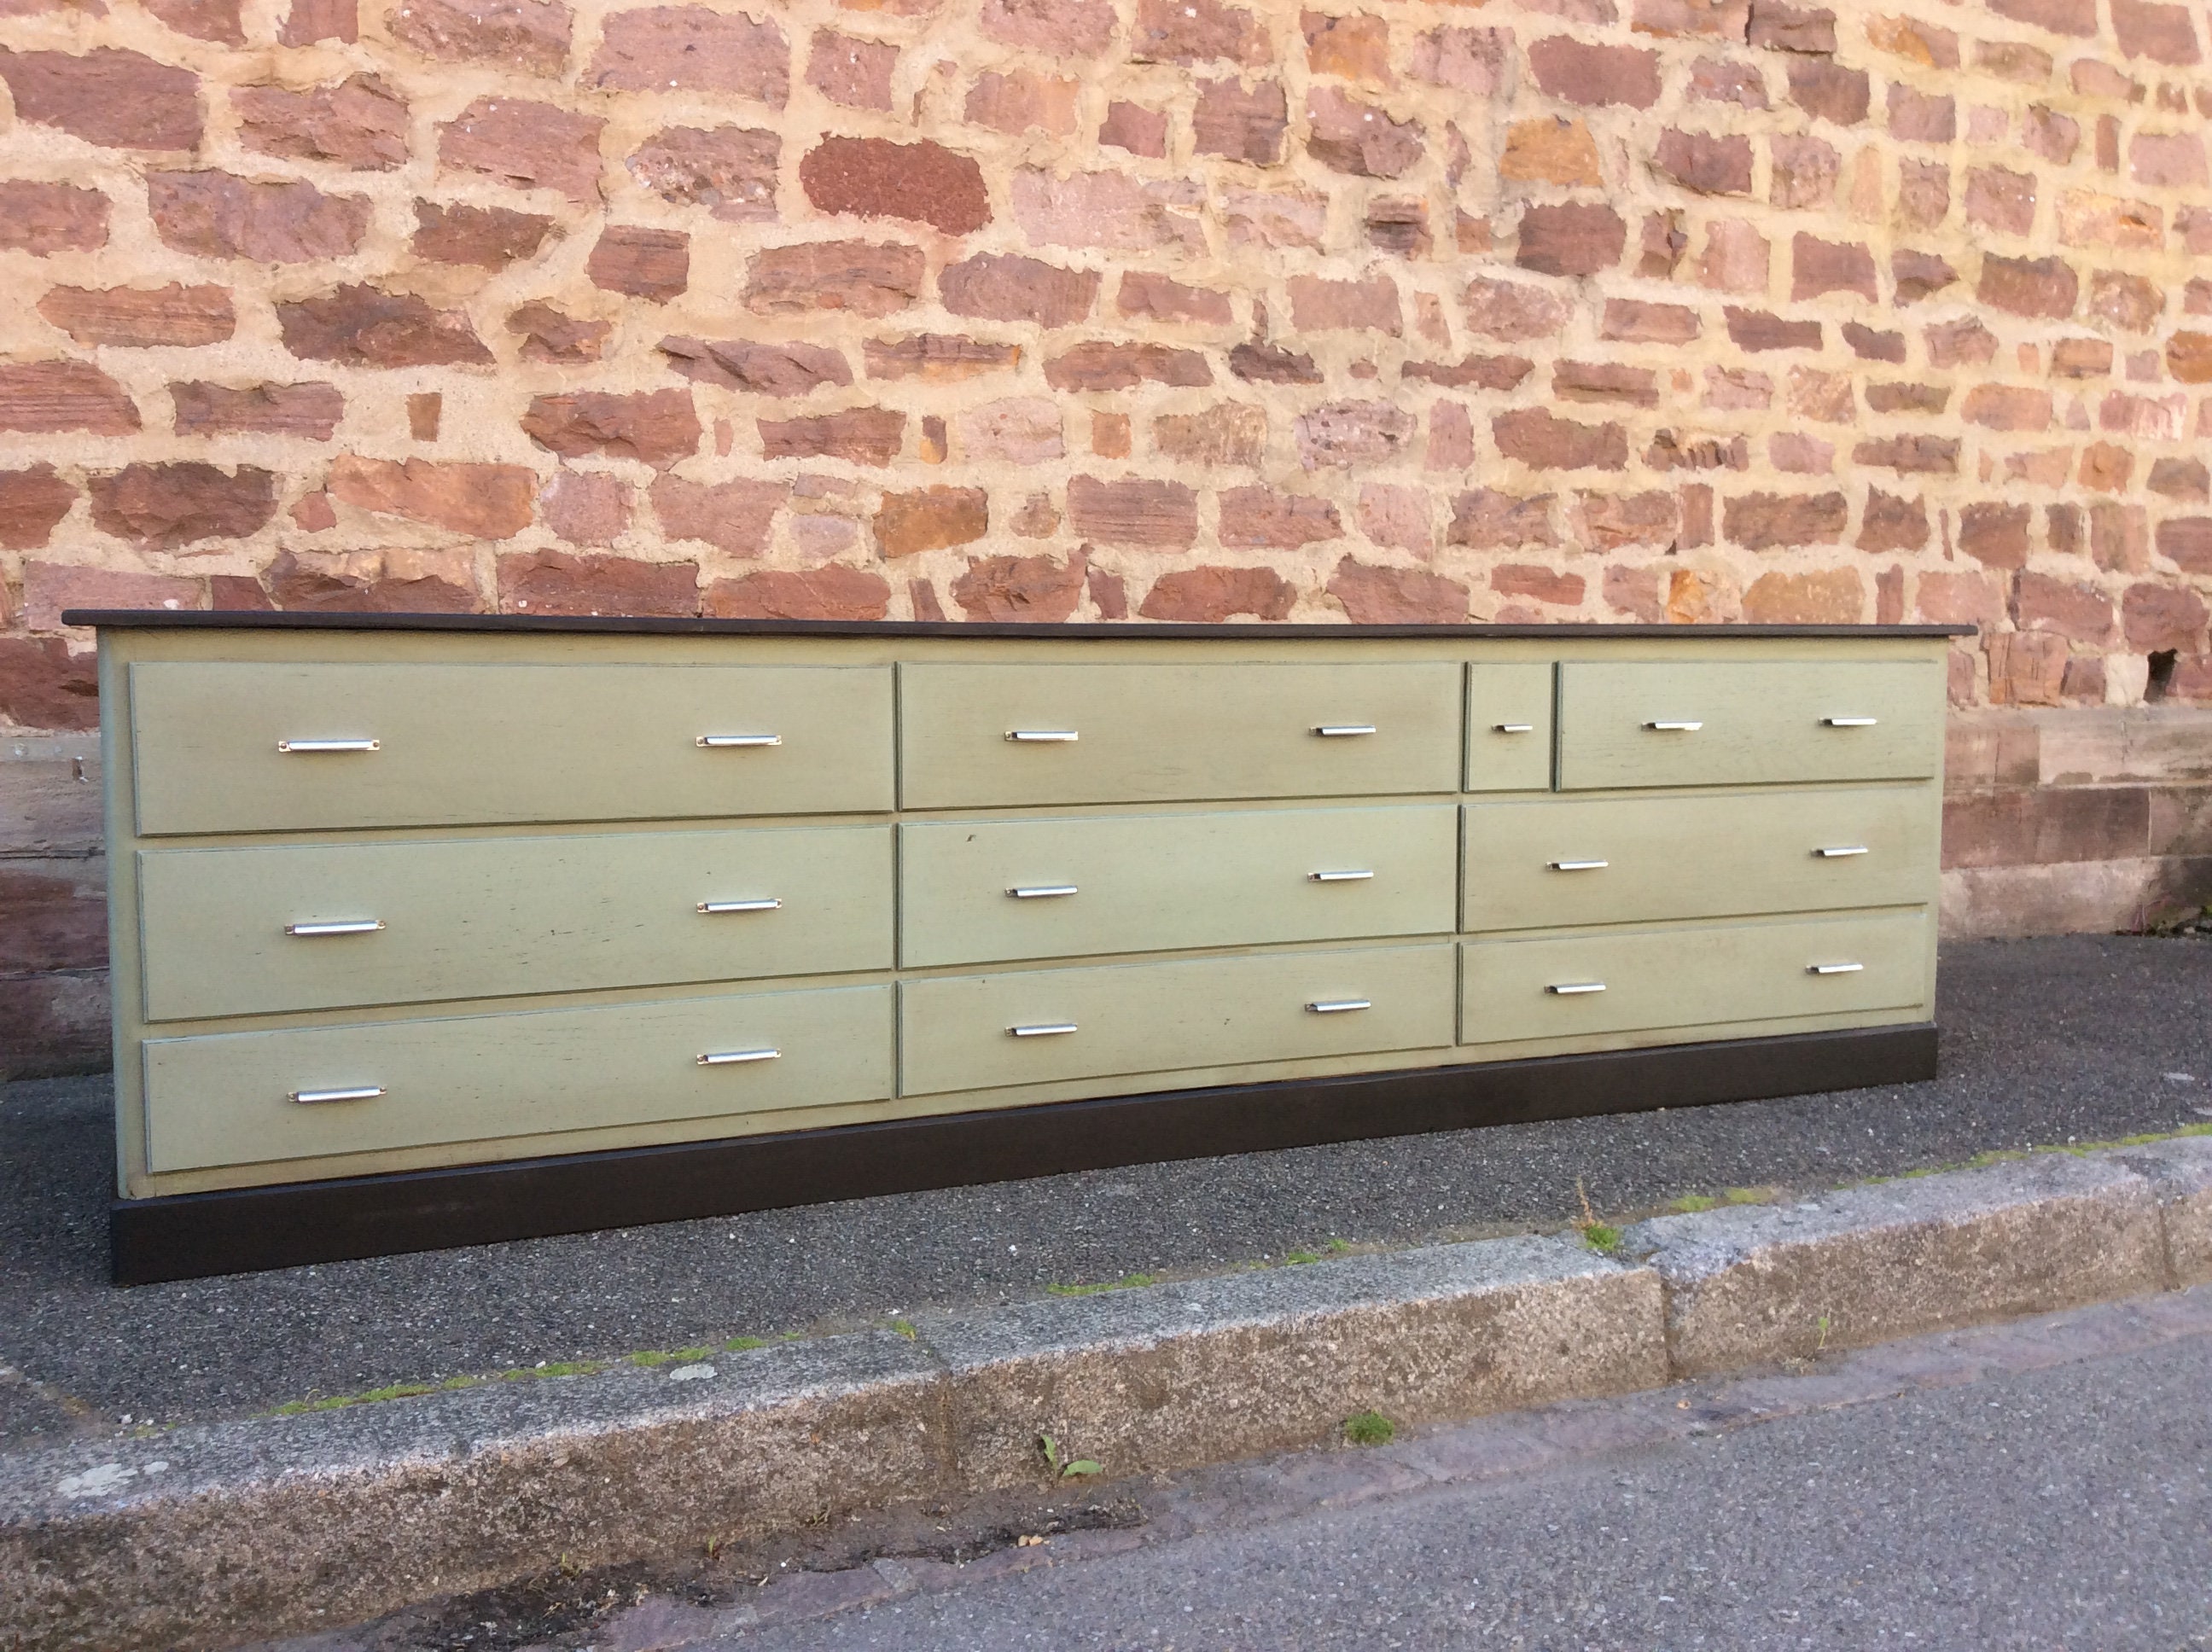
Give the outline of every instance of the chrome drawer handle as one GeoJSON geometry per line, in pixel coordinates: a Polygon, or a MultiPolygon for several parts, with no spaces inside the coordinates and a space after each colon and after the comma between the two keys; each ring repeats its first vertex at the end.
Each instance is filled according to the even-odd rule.
{"type": "Polygon", "coordinates": [[[1372,1008],[1372,1001],[1364,999],[1310,1001],[1304,1007],[1310,1012],[1325,1015],[1364,1011],[1372,1008]]]}
{"type": "Polygon", "coordinates": [[[1644,727],[1649,731],[1668,732],[1687,732],[1698,731],[1704,726],[1701,720],[1654,720],[1644,723],[1644,727]]]}
{"type": "Polygon", "coordinates": [[[696,738],[695,744],[699,748],[714,750],[730,749],[752,749],[778,747],[781,744],[781,736],[775,734],[724,734],[720,735],[703,735],[696,738]]]}
{"type": "Polygon", "coordinates": [[[386,1095],[385,1088],[380,1086],[359,1086],[325,1090],[303,1090],[289,1093],[289,1099],[295,1103],[310,1105],[372,1099],[386,1095]]]}
{"type": "Polygon", "coordinates": [[[1855,962],[1808,965],[1808,973],[1818,976],[1837,975],[1861,972],[1865,967],[1863,963],[1855,962]]]}
{"type": "Polygon", "coordinates": [[[1572,872],[1607,869],[1609,865],[1607,859],[1569,859],[1555,860],[1549,863],[1551,869],[1565,872],[1572,872]]]}
{"type": "Polygon", "coordinates": [[[1079,742],[1079,732],[1074,730],[1011,730],[1004,735],[1008,742],[1025,744],[1071,744],[1079,742]]]}
{"type": "Polygon", "coordinates": [[[1347,869],[1334,871],[1316,871],[1309,874],[1310,881],[1324,884],[1371,880],[1376,874],[1370,869],[1347,869]]]}
{"type": "Polygon", "coordinates": [[[768,897],[757,899],[722,902],[704,902],[697,903],[696,909],[698,914],[709,915],[762,912],[779,909],[782,903],[780,898],[768,897]]]}
{"type": "Polygon", "coordinates": [[[374,752],[380,750],[380,741],[376,738],[280,740],[276,748],[280,753],[306,755],[374,752]]]}
{"type": "Polygon", "coordinates": [[[1833,728],[1861,728],[1877,726],[1878,720],[1873,717],[1825,717],[1820,720],[1823,726],[1833,728]]]}
{"type": "Polygon", "coordinates": [[[1376,726],[1371,724],[1316,725],[1311,732],[1321,738],[1339,738],[1372,736],[1377,732],[1376,726]]]}
{"type": "Polygon", "coordinates": [[[1054,884],[1048,885],[1009,887],[1006,891],[1008,896],[1019,900],[1063,898],[1074,896],[1079,893],[1079,887],[1073,884],[1054,884]]]}
{"type": "Polygon", "coordinates": [[[1493,732],[1502,734],[1515,735],[1534,732],[1534,724],[1520,723],[1500,723],[1493,726],[1493,732]]]}
{"type": "Polygon", "coordinates": [[[1570,996],[1599,993],[1607,990],[1604,982],[1576,982],[1547,985],[1546,990],[1549,994],[1570,996]]]}
{"type": "Polygon", "coordinates": [[[356,920],[336,920],[289,924],[284,926],[284,932],[289,936],[307,938],[368,933],[384,930],[386,926],[382,920],[368,919],[356,920]]]}
{"type": "Polygon", "coordinates": [[[1016,1038],[1043,1037],[1072,1035],[1079,1029],[1075,1023],[1049,1023],[1008,1027],[1007,1032],[1016,1038]]]}
{"type": "Polygon", "coordinates": [[[704,1053],[696,1057],[696,1065],[706,1066],[752,1063],[780,1059],[781,1050],[772,1048],[704,1053]]]}
{"type": "Polygon", "coordinates": [[[1864,845],[1843,845],[1817,847],[1813,852],[1815,857],[1827,859],[1847,858],[1868,854],[1870,850],[1864,845]]]}

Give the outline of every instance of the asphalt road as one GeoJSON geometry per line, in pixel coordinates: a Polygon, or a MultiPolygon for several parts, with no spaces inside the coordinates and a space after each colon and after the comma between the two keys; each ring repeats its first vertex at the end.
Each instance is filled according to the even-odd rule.
{"type": "Polygon", "coordinates": [[[2081,1649],[2084,1652],[2175,1652],[2212,1646],[2212,1340],[2201,1333],[2162,1345],[1790,1417],[1739,1431],[1595,1455],[1485,1483],[1424,1489],[883,1601],[833,1617],[741,1631],[713,1643],[718,1652],[1182,1649],[1490,1649],[1581,1652],[1587,1649],[2081,1649]]]}
{"type": "Polygon", "coordinates": [[[1578,1212],[1578,1180],[1601,1216],[1627,1216],[1682,1194],[1748,1186],[1816,1187],[1966,1159],[1979,1151],[2169,1130],[2212,1115],[2212,943],[2078,936],[1948,947],[1942,975],[1942,1077],[1925,1085],[1489,1129],[1130,1169],[648,1228],[118,1291],[106,1284],[105,1205],[112,1187],[106,1080],[31,1082],[0,1088],[0,1449],[72,1430],[246,1412],[297,1399],[518,1365],[878,1321],[919,1306],[1004,1301],[1133,1272],[1213,1272],[1335,1238],[1394,1245],[1561,1224],[1578,1212]]]}

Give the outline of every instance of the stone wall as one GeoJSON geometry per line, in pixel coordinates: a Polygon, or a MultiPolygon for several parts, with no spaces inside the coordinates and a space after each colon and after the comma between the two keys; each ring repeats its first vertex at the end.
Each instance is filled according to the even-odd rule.
{"type": "MultiPolygon", "coordinates": [[[[0,7],[0,276],[17,301],[0,311],[0,740],[31,754],[97,722],[88,638],[58,626],[68,604],[1046,619],[1968,621],[1980,635],[1953,654],[1954,701],[2049,730],[2081,709],[2211,702],[2212,222],[2204,9],[2142,0],[1988,0],[1901,12],[1742,0],[1333,0],[1326,10],[1183,0],[759,0],[664,7],[537,0],[7,0],[0,7]]],[[[0,845],[0,920],[73,959],[97,943],[6,879],[70,858],[0,845]]],[[[27,963],[0,940],[0,988],[78,964],[27,963]]],[[[1976,857],[2051,838],[1976,836],[1976,857]]],[[[0,765],[14,787],[48,758],[0,765]]]]}

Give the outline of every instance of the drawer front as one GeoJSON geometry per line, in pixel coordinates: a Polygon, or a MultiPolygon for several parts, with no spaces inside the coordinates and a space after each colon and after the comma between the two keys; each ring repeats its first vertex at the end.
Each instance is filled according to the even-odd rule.
{"type": "Polygon", "coordinates": [[[888,825],[141,852],[138,859],[148,1021],[890,968],[892,961],[893,864],[888,825]],[[756,908],[701,912],[701,905],[756,908]]]}
{"type": "Polygon", "coordinates": [[[1468,673],[1467,750],[1464,789],[1472,792],[1547,791],[1552,784],[1555,683],[1554,668],[1550,663],[1470,665],[1468,673]]]}
{"type": "Polygon", "coordinates": [[[1203,959],[908,981],[901,985],[902,1091],[910,1095],[1197,1068],[1213,1066],[1445,1047],[1451,1040],[1454,963],[1447,944],[1203,959]],[[1316,1011],[1308,1005],[1361,1003],[1367,1008],[1316,1011]]]}
{"type": "Polygon", "coordinates": [[[1917,1006],[1923,1003],[1927,972],[1927,915],[1913,913],[1768,925],[1719,926],[1573,938],[1463,943],[1462,1043],[1478,1044],[1917,1006]]]}
{"type": "Polygon", "coordinates": [[[143,835],[890,810],[893,799],[890,667],[337,665],[147,662],[129,668],[139,832],[143,835]],[[373,742],[376,750],[301,749],[373,742]],[[698,743],[775,738],[776,745],[698,743]]]}
{"type": "Polygon", "coordinates": [[[1011,821],[908,823],[901,826],[901,959],[908,967],[1449,932],[1457,857],[1450,805],[1366,809],[1302,810],[1011,821]]]}
{"type": "Polygon", "coordinates": [[[1524,803],[1490,803],[1466,805],[1462,929],[1488,931],[1899,905],[1935,899],[1937,818],[1929,787],[1892,787],[1611,799],[1553,798],[1524,803]]]}
{"type": "MultiPolygon", "coordinates": [[[[883,1099],[890,1096],[892,1066],[891,988],[860,987],[410,1022],[148,1040],[143,1046],[149,1169],[160,1172],[429,1145],[486,1142],[605,1126],[699,1119],[704,1138],[744,1114],[883,1099]],[[294,1094],[373,1090],[381,1093],[346,1100],[294,1102],[294,1094]],[[702,1065],[701,1055],[756,1055],[773,1049],[775,1057],[702,1065]]],[[[514,1157],[511,1147],[455,1158],[514,1157]]]]}
{"type": "Polygon", "coordinates": [[[900,669],[901,793],[905,807],[923,808],[1455,792],[1460,774],[1461,667],[1450,662],[1409,664],[903,665],[900,669]]]}
{"type": "Polygon", "coordinates": [[[1560,786],[1565,790],[1931,777],[1941,770],[1945,668],[1935,662],[1807,661],[1566,664],[1560,668],[1560,786]]]}

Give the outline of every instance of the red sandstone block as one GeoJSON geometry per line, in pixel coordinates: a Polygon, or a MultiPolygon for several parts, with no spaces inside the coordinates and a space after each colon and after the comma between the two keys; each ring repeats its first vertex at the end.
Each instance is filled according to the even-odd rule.
{"type": "Polygon", "coordinates": [[[555,77],[565,72],[574,21],[568,8],[556,0],[405,0],[389,12],[386,22],[393,37],[428,57],[451,62],[477,63],[555,77]]]}
{"type": "Polygon", "coordinates": [[[1752,185],[1753,153],[1750,137],[1739,134],[1717,137],[1669,128],[1662,132],[1653,156],[1653,167],[1686,189],[1709,195],[1749,194],[1752,185]]]}
{"type": "Polygon", "coordinates": [[[702,432],[688,389],[627,394],[584,392],[534,397],[521,422],[523,429],[537,445],[568,458],[595,451],[665,468],[696,451],[702,432]]]}
{"type": "Polygon", "coordinates": [[[712,617],[839,620],[880,620],[888,615],[890,587],[882,576],[868,570],[834,564],[803,570],[759,570],[737,578],[710,582],[702,598],[701,612],[712,617]]]}
{"type": "Polygon", "coordinates": [[[436,463],[418,459],[399,463],[342,454],[333,460],[325,486],[331,497],[371,513],[395,516],[487,539],[508,538],[528,526],[532,520],[537,474],[523,466],[465,463],[436,463]]]}
{"type": "Polygon", "coordinates": [[[907,245],[842,240],[804,243],[764,249],[753,257],[744,295],[745,306],[757,313],[769,314],[842,310],[876,318],[912,305],[921,295],[926,261],[921,248],[907,245]]]}
{"type": "Polygon", "coordinates": [[[88,478],[94,525],[143,550],[173,550],[211,539],[245,539],[270,521],[276,510],[275,475],[265,469],[241,465],[228,471],[205,463],[131,464],[120,471],[88,478]]]}
{"type": "Polygon", "coordinates": [[[1336,566],[1327,587],[1353,623],[1459,623],[1467,618],[1468,592],[1464,584],[1424,569],[1368,565],[1348,555],[1336,566]]]}
{"type": "Polygon", "coordinates": [[[888,112],[892,107],[891,80],[900,55],[896,45],[853,37],[831,29],[817,29],[811,42],[806,81],[832,101],[848,106],[888,112]]]}
{"type": "Polygon", "coordinates": [[[1077,534],[1100,543],[1116,545],[1186,548],[1194,541],[1197,530],[1196,496],[1188,488],[1176,483],[1130,479],[1113,482],[1081,475],[1071,478],[1067,495],[1068,515],[1077,534]]]}
{"type": "Polygon", "coordinates": [[[1204,565],[1193,568],[1170,571],[1155,581],[1138,611],[1146,619],[1187,623],[1218,623],[1241,614],[1267,621],[1287,619],[1297,598],[1296,587],[1269,568],[1204,565]]]}
{"type": "Polygon", "coordinates": [[[346,284],[324,294],[274,307],[285,346],[293,355],[363,367],[388,367],[488,363],[493,359],[462,311],[436,312],[419,295],[390,294],[364,284],[346,284]]]}
{"type": "Polygon", "coordinates": [[[598,143],[606,122],[599,117],[573,113],[547,104],[512,98],[482,97],[471,103],[456,119],[440,126],[439,159],[442,165],[479,173],[522,186],[550,188],[580,205],[595,203],[599,196],[602,164],[598,143]]]}
{"type": "Polygon", "coordinates": [[[698,566],[691,562],[650,562],[613,556],[580,555],[545,550],[501,555],[496,561],[501,612],[531,614],[692,616],[699,611],[698,566]]]}
{"type": "Polygon", "coordinates": [[[704,205],[717,220],[740,222],[770,222],[776,219],[775,192],[781,140],[773,132],[732,126],[705,129],[678,125],[662,130],[629,155],[626,168],[641,186],[672,203],[704,205]]]}
{"type": "Polygon", "coordinates": [[[1325,500],[1259,487],[1224,489],[1219,496],[1219,541],[1224,546],[1296,549],[1308,544],[1341,537],[1343,530],[1336,508],[1325,500]]]}
{"type": "Polygon", "coordinates": [[[1293,276],[1287,283],[1294,327],[1300,332],[1349,330],[1370,330],[1396,337],[1401,329],[1399,288],[1388,275],[1378,274],[1356,280],[1340,280],[1312,276],[1293,276]]]}
{"type": "Polygon", "coordinates": [[[1090,315],[1101,279],[1097,270],[1073,270],[1018,255],[981,254],[945,268],[939,277],[939,292],[945,307],[955,314],[1001,321],[1027,321],[1047,328],[1068,325],[1090,315]]]}
{"type": "Polygon", "coordinates": [[[1068,618],[1087,588],[1088,563],[1085,553],[1079,550],[1063,562],[1044,555],[1020,557],[1002,556],[973,560],[951,586],[954,601],[973,619],[989,622],[1057,622],[1068,618]]]}
{"type": "Polygon", "coordinates": [[[17,120],[56,128],[97,146],[153,150],[189,150],[198,147],[203,131],[198,77],[185,69],[163,64],[132,50],[96,49],[80,55],[44,51],[19,52],[0,48],[0,80],[8,83],[17,120]]]}
{"type": "Polygon", "coordinates": [[[1288,124],[1287,103],[1281,82],[1264,79],[1251,86],[1234,78],[1200,82],[1191,119],[1195,152],[1217,155],[1262,166],[1275,165],[1281,158],[1282,138],[1288,124]]]}
{"type": "Polygon", "coordinates": [[[939,487],[918,490],[885,493],[872,521],[878,552],[888,559],[972,543],[984,538],[989,530],[988,497],[984,489],[939,487]]]}
{"type": "Polygon", "coordinates": [[[1527,409],[1497,416],[1492,422],[1493,438],[1502,456],[1538,469],[1625,469],[1627,455],[1625,433],[1619,424],[1587,425],[1557,418],[1543,409],[1527,409]]]}
{"type": "Polygon", "coordinates": [[[1599,203],[1571,203],[1531,204],[1522,211],[1516,261],[1522,267],[1546,275],[1589,276],[1616,266],[1626,246],[1626,224],[1611,207],[1599,203]]]}
{"type": "Polygon", "coordinates": [[[947,234],[964,234],[989,223],[992,213],[980,166],[974,159],[930,142],[900,144],[882,138],[826,137],[800,161],[799,179],[810,202],[821,211],[872,217],[892,217],[923,222],[947,234]]]}
{"type": "Polygon", "coordinates": [[[1316,407],[1297,419],[1293,434],[1304,467],[1309,470],[1322,466],[1356,467],[1378,463],[1390,458],[1409,442],[1417,426],[1413,414],[1390,403],[1376,401],[1340,401],[1316,407]]]}
{"type": "Polygon", "coordinates": [[[763,555],[768,548],[776,514],[787,500],[790,489],[783,483],[744,479],[714,483],[696,483],[665,474],[654,480],[649,491],[650,501],[666,536],[676,540],[694,539],[710,544],[732,556],[752,557],[763,555]]]}
{"type": "Polygon", "coordinates": [[[306,181],[252,181],[222,171],[150,173],[147,179],[149,210],[157,234],[168,246],[204,257],[249,259],[264,263],[300,263],[347,257],[360,247],[370,222],[370,202],[364,197],[327,195],[306,181]]]}
{"type": "Polygon", "coordinates": [[[1528,49],[1528,62],[1540,88],[1547,94],[1589,106],[1619,104],[1638,109],[1649,108],[1657,100],[1660,85],[1657,52],[1647,49],[1586,43],[1565,35],[1552,35],[1533,43],[1528,49]]]}
{"type": "Polygon", "coordinates": [[[2148,653],[2170,649],[2186,653],[2202,653],[2206,647],[2208,611],[2205,603],[2193,591],[2173,586],[2146,582],[2130,586],[2122,600],[2122,623],[2127,643],[2133,651],[2148,653]]]}
{"type": "Polygon", "coordinates": [[[790,51],[782,32],[773,21],[758,21],[741,12],[722,13],[702,7],[671,6],[611,11],[603,19],[601,42],[584,83],[595,89],[626,91],[680,90],[738,94],[781,106],[788,92],[790,51]]]}
{"type": "Polygon", "coordinates": [[[1389,179],[1401,176],[1421,160],[1425,152],[1417,122],[1396,122],[1376,106],[1352,98],[1333,86],[1316,86],[1307,93],[1308,152],[1323,165],[1350,175],[1389,179]]]}
{"type": "Polygon", "coordinates": [[[507,319],[507,331],[521,337],[520,354],[523,360],[578,363],[599,361],[603,355],[605,343],[613,328],[611,321],[569,316],[545,302],[532,302],[517,307],[507,319]]]}
{"type": "Polygon", "coordinates": [[[586,262],[586,271],[592,284],[604,289],[662,302],[681,295],[688,285],[690,265],[690,237],[683,232],[636,226],[611,225],[603,230],[586,262]]]}
{"type": "Polygon", "coordinates": [[[501,208],[442,203],[419,199],[414,203],[416,228],[410,246],[415,256],[432,261],[495,270],[535,254],[553,227],[552,218],[501,208]]]}
{"type": "Polygon", "coordinates": [[[366,74],[299,92],[276,86],[240,88],[230,94],[240,143],[249,149],[290,159],[330,162],[359,170],[391,170],[404,163],[408,155],[409,112],[405,102],[378,76],[366,74]]]}

